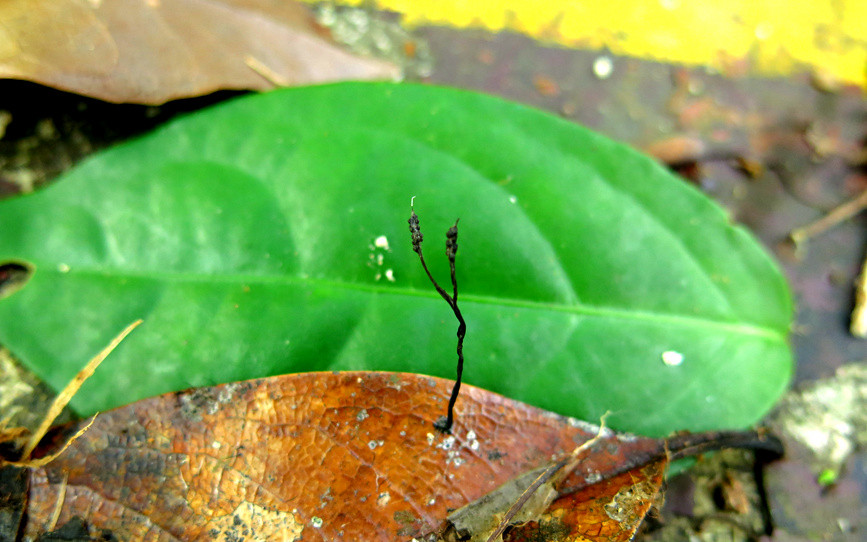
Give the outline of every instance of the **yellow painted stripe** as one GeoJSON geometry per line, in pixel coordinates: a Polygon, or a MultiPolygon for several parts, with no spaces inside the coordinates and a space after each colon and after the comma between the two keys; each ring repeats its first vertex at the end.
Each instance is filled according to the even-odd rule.
{"type": "Polygon", "coordinates": [[[682,64],[706,66],[725,71],[747,62],[745,67],[753,73],[768,75],[785,75],[805,70],[836,80],[867,87],[867,1],[863,0],[479,0],[337,0],[342,4],[357,5],[363,3],[403,14],[406,25],[429,24],[483,28],[494,32],[507,29],[520,32],[538,39],[570,47],[595,49],[608,48],[615,54],[682,64]]]}

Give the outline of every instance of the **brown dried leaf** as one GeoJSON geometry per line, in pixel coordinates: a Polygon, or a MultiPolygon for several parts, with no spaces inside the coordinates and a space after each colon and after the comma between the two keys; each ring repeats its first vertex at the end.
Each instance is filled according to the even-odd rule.
{"type": "Polygon", "coordinates": [[[159,104],[172,99],[201,95],[220,89],[267,89],[277,85],[293,85],[349,79],[394,79],[398,76],[396,67],[376,60],[360,58],[345,52],[320,35],[321,30],[304,6],[297,3],[281,0],[5,0],[0,3],[0,77],[32,80],[46,85],[110,101],[159,104]]]}
{"type": "MultiPolygon", "coordinates": [[[[539,537],[548,524],[591,540],[620,540],[638,525],[659,485],[665,458],[700,452],[714,446],[756,444],[756,433],[680,435],[666,441],[620,434],[548,412],[466,385],[457,404],[452,435],[441,434],[432,427],[448,402],[452,381],[411,374],[349,372],[288,375],[167,394],[104,413],[54,461],[27,470],[24,512],[0,510],[0,517],[18,518],[24,538],[34,539],[57,528],[80,532],[85,526],[94,537],[110,534],[121,540],[273,540],[386,540],[433,539],[449,530],[448,513],[494,492],[505,493],[500,486],[517,477],[524,480],[507,493],[500,511],[518,499],[541,469],[569,461],[575,449],[600,433],[599,440],[585,449],[571,474],[552,486],[559,498],[544,496],[545,502],[513,532],[539,537]]],[[[33,455],[49,454],[82,427],[83,422],[56,429],[33,455]]],[[[0,480],[22,470],[8,466],[0,470],[0,480]]],[[[486,524],[497,525],[499,511],[494,510],[486,524]]]]}
{"type": "MultiPolygon", "coordinates": [[[[340,538],[362,540],[405,540],[441,530],[448,512],[479,498],[519,474],[549,463],[551,458],[570,451],[596,434],[596,427],[537,409],[467,385],[458,402],[453,435],[442,435],[431,426],[446,405],[452,382],[418,375],[378,373],[307,373],[198,389],[149,399],[100,415],[96,422],[53,463],[30,470],[25,535],[34,538],[48,529],[62,485],[66,485],[57,526],[81,515],[93,529],[110,529],[119,539],[190,540],[206,538],[225,540],[246,531],[251,538],[268,539],[286,534],[288,539],[325,540],[340,538]]],[[[565,485],[575,489],[624,471],[664,452],[662,441],[607,433],[592,456],[580,463],[565,485]]]]}

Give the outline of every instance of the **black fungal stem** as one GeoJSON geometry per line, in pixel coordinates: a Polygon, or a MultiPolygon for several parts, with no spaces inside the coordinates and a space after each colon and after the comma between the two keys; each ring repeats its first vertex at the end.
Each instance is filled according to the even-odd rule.
{"type": "Polygon", "coordinates": [[[429,270],[424,259],[421,246],[423,239],[418,218],[411,203],[411,216],[408,222],[412,239],[413,249],[419,256],[423,269],[441,297],[446,301],[458,320],[457,341],[457,346],[456,350],[458,357],[456,380],[450,398],[446,417],[442,417],[434,423],[435,428],[444,433],[450,433],[454,420],[454,407],[460,390],[464,361],[462,350],[466,329],[466,325],[457,303],[458,293],[455,266],[455,258],[458,247],[457,242],[457,227],[458,221],[447,231],[446,254],[449,261],[450,275],[453,288],[453,295],[449,295],[436,281],[429,270]]]}
{"type": "Polygon", "coordinates": [[[458,293],[456,278],[455,263],[456,253],[458,248],[457,241],[457,225],[460,219],[457,219],[454,225],[447,231],[446,252],[450,268],[450,276],[453,287],[453,294],[452,298],[455,306],[457,305],[458,293]]]}
{"type": "Polygon", "coordinates": [[[465,336],[466,328],[465,322],[457,306],[456,300],[452,308],[459,323],[457,333],[457,351],[458,359],[456,380],[453,388],[448,407],[446,420],[438,420],[434,425],[443,432],[449,433],[453,423],[453,414],[454,406],[460,390],[464,361],[462,350],[463,341],[465,336]]]}

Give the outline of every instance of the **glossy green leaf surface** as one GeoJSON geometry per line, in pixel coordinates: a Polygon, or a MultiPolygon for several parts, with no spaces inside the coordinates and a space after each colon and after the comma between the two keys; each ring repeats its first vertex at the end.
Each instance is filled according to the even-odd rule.
{"type": "Polygon", "coordinates": [[[0,300],[0,341],[55,387],[61,387],[130,321],[142,317],[145,323],[118,348],[72,401],[85,414],[170,390],[291,372],[356,369],[408,371],[454,378],[456,321],[431,286],[411,248],[407,223],[411,196],[421,220],[425,254],[435,276],[448,286],[444,231],[460,217],[457,265],[461,304],[467,323],[465,381],[550,410],[591,420],[611,409],[613,427],[657,436],[678,429],[737,427],[755,422],[785,389],[793,366],[787,338],[792,309],[788,289],[777,266],[745,230],[730,224],[721,208],[646,157],[583,128],[523,106],[468,92],[422,86],[360,83],[283,90],[239,99],[173,122],[153,134],[94,156],[46,190],[0,203],[0,261],[28,262],[36,271],[23,289],[0,300]]]}

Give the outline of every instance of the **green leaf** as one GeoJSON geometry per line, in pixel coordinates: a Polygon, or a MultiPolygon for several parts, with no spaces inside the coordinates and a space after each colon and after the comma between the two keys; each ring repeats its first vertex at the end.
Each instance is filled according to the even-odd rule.
{"type": "Polygon", "coordinates": [[[461,304],[467,323],[465,381],[561,413],[592,420],[611,409],[613,427],[648,434],[742,426],[755,422],[785,389],[793,366],[787,336],[792,310],[789,293],[779,269],[745,230],[730,224],[722,209],[649,159],[620,144],[539,111],[474,93],[422,86],[385,84],[343,84],[278,91],[239,99],[171,123],[151,135],[96,155],[44,191],[0,203],[0,261],[25,262],[36,270],[26,287],[0,301],[0,340],[53,386],[60,388],[125,325],[140,317],[145,321],[102,366],[72,402],[83,415],[170,390],[290,372],[356,369],[403,371],[454,377],[456,321],[426,278],[411,247],[407,223],[412,195],[426,240],[423,246],[435,276],[448,285],[444,232],[460,216],[457,268],[461,304]]]}

